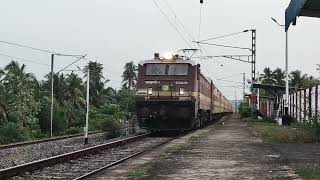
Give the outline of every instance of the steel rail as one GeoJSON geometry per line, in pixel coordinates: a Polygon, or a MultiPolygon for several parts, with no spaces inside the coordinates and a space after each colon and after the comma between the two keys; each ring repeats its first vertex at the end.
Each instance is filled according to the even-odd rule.
{"type": "Polygon", "coordinates": [[[76,178],[73,180],[81,180],[87,178],[104,170],[119,164],[123,162],[139,155],[152,150],[167,143],[171,141],[176,138],[172,138],[174,139],[171,139],[156,145],[152,147],[148,148],[144,150],[133,154],[121,159],[107,165],[96,170],[90,172],[86,174],[76,178]]]}
{"type": "Polygon", "coordinates": [[[45,167],[60,163],[68,162],[70,160],[75,159],[91,154],[95,154],[100,152],[100,151],[114,147],[116,147],[141,139],[150,135],[151,134],[141,134],[143,135],[139,135],[132,137],[128,138],[107,143],[87,148],[72,152],[59,155],[39,160],[27,163],[20,165],[7,168],[3,169],[0,170],[0,179],[3,179],[15,176],[16,175],[24,173],[28,171],[32,171],[45,167]]]}
{"type": "MultiPolygon", "coordinates": [[[[52,138],[43,139],[30,141],[14,143],[8,144],[0,145],[0,150],[16,147],[24,146],[29,145],[41,143],[54,141],[59,140],[72,138],[84,136],[84,134],[82,133],[78,134],[70,135],[66,135],[52,138]]],[[[93,132],[89,133],[90,135],[102,133],[104,132],[100,131],[96,131],[98,132],[93,132]]]]}

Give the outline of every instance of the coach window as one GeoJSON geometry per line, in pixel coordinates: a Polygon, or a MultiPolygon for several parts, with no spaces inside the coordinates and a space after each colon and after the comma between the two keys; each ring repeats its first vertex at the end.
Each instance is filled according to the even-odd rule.
{"type": "Polygon", "coordinates": [[[172,64],[170,65],[169,66],[168,75],[188,75],[188,64],[172,64]]]}
{"type": "Polygon", "coordinates": [[[166,73],[166,64],[147,64],[146,71],[146,75],[165,75],[166,73]]]}

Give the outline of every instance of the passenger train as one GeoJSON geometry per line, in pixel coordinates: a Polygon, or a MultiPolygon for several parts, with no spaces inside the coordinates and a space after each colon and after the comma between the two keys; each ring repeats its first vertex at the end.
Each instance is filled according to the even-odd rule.
{"type": "Polygon", "coordinates": [[[177,55],[167,58],[161,58],[157,52],[153,59],[140,62],[138,66],[138,74],[136,98],[136,112],[139,124],[141,128],[153,131],[186,131],[201,127],[209,122],[219,118],[225,114],[233,111],[232,106],[225,96],[221,93],[210,79],[203,75],[200,65],[191,60],[187,60],[177,55]]]}

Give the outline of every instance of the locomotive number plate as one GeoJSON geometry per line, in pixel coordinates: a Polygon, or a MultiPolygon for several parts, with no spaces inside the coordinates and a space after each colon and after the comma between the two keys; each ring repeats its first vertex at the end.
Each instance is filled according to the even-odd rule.
{"type": "Polygon", "coordinates": [[[175,84],[178,85],[187,85],[189,83],[186,81],[175,81],[175,84]]]}
{"type": "Polygon", "coordinates": [[[191,97],[179,97],[180,102],[181,101],[184,101],[191,100],[191,97]]]}

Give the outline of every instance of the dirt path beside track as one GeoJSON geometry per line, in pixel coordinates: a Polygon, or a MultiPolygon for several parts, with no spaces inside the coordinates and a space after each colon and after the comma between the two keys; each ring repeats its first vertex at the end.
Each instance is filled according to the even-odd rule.
{"type": "Polygon", "coordinates": [[[298,177],[288,165],[289,161],[286,157],[282,157],[272,146],[264,143],[258,138],[254,134],[248,127],[246,123],[238,118],[234,116],[225,120],[224,124],[219,123],[205,128],[173,141],[165,146],[157,150],[143,155],[104,172],[92,178],[95,179],[150,179],[154,180],[169,179],[263,179],[299,179],[298,177]]]}

